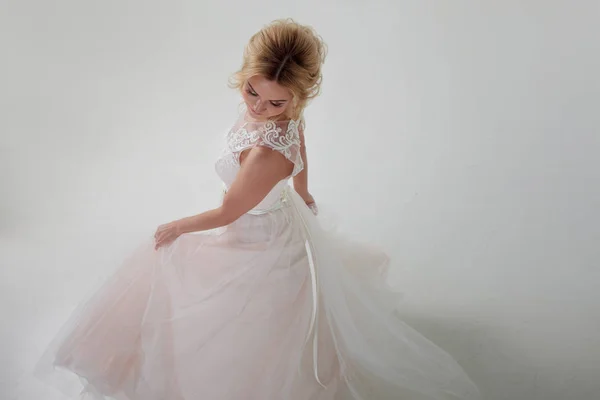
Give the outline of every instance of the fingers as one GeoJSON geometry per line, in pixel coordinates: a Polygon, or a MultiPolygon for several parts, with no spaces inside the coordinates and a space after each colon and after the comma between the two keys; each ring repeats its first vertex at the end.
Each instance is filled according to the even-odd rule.
{"type": "Polygon", "coordinates": [[[155,249],[157,249],[163,245],[164,243],[165,233],[162,227],[162,226],[160,227],[159,227],[155,233],[154,237],[155,241],[155,249]]]}
{"type": "Polygon", "coordinates": [[[176,233],[169,229],[161,229],[161,227],[159,227],[154,236],[155,242],[155,250],[174,241],[178,236],[176,233]]]}
{"type": "Polygon", "coordinates": [[[157,237],[155,242],[155,246],[157,249],[162,246],[167,244],[173,240],[173,239],[168,236],[164,235],[161,235],[157,237]]]}
{"type": "Polygon", "coordinates": [[[157,231],[154,236],[155,244],[155,250],[156,250],[161,246],[162,242],[162,234],[157,229],[157,231]]]}
{"type": "Polygon", "coordinates": [[[160,239],[158,239],[155,243],[155,249],[157,249],[166,245],[173,241],[172,240],[160,239]]]}

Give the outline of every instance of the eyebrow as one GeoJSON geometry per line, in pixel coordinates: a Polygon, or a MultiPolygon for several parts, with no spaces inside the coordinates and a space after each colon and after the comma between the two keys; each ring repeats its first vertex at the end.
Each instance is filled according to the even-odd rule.
{"type": "MultiPolygon", "coordinates": [[[[271,102],[275,102],[277,103],[282,102],[286,102],[289,100],[270,100],[271,102]]],[[[247,83],[248,85],[253,92],[257,93],[253,87],[248,81],[247,83]]]]}

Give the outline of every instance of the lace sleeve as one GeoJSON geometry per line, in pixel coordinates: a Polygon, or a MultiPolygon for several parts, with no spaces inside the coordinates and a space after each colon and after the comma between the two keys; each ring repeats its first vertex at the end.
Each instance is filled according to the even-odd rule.
{"type": "Polygon", "coordinates": [[[303,129],[303,121],[289,120],[291,121],[279,121],[253,122],[245,121],[237,128],[231,131],[228,139],[229,149],[238,156],[244,150],[257,146],[267,147],[284,155],[294,165],[292,177],[296,175],[303,170],[304,166],[300,149],[301,145],[300,136],[301,129],[303,129]]]}
{"type": "Polygon", "coordinates": [[[300,149],[301,144],[300,137],[300,131],[302,122],[292,120],[284,123],[279,123],[271,121],[265,123],[264,128],[259,136],[257,145],[261,146],[268,147],[279,152],[292,162],[294,166],[292,176],[297,175],[304,167],[300,149]]]}

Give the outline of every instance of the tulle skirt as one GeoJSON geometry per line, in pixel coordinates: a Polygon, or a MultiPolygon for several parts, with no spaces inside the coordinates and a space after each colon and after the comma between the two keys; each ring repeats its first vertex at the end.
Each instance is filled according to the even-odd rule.
{"type": "Polygon", "coordinates": [[[401,321],[395,312],[397,298],[384,281],[389,259],[381,251],[359,243],[353,243],[322,229],[316,218],[293,191],[289,190],[287,207],[261,215],[245,215],[228,227],[212,233],[183,235],[170,245],[155,251],[152,239],[142,244],[101,288],[75,312],[36,367],[36,375],[76,399],[82,393],[95,400],[278,400],[479,399],[478,389],[449,355],[401,321]]]}

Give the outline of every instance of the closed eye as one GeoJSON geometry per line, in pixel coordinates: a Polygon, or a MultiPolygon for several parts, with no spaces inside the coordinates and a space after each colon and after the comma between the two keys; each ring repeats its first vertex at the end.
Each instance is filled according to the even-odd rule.
{"type": "MultiPolygon", "coordinates": [[[[258,97],[258,95],[254,90],[248,81],[247,85],[246,92],[250,95],[254,97],[258,97]]],[[[270,104],[273,106],[278,108],[283,106],[284,105],[286,101],[280,100],[278,101],[270,101],[270,104]]]]}

